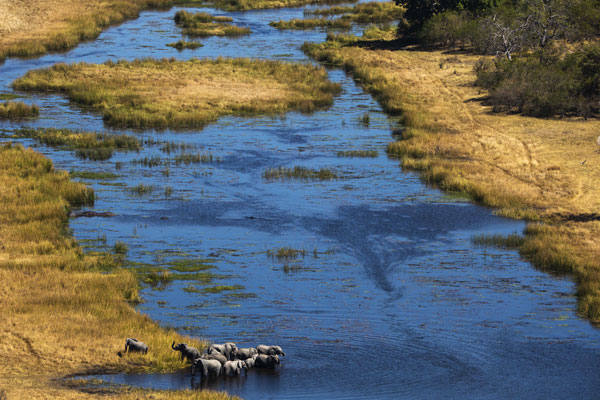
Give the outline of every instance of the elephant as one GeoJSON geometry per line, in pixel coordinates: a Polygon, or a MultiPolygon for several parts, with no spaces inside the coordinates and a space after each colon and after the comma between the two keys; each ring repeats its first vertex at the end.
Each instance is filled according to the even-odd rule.
{"type": "Polygon", "coordinates": [[[181,343],[176,346],[175,345],[175,341],[173,341],[172,345],[172,349],[181,352],[181,360],[187,359],[189,362],[193,363],[195,359],[199,358],[201,355],[199,351],[199,350],[194,347],[189,346],[185,343],[181,343]]]}
{"type": "Polygon", "coordinates": [[[255,348],[240,348],[233,352],[232,357],[233,360],[245,360],[250,358],[259,353],[258,352],[255,348]]]}
{"type": "Polygon", "coordinates": [[[214,354],[212,353],[217,352],[222,354],[228,359],[226,360],[231,360],[232,358],[232,353],[236,351],[237,349],[236,343],[228,342],[227,343],[221,344],[213,344],[209,347],[208,352],[210,354],[214,354]]]}
{"type": "Polygon", "coordinates": [[[148,350],[148,346],[144,343],[134,338],[127,338],[126,341],[125,348],[124,352],[127,353],[128,351],[131,352],[138,352],[143,354],[147,354],[148,350]]]}
{"type": "Polygon", "coordinates": [[[241,360],[237,360],[235,361],[227,361],[223,366],[222,374],[225,376],[229,376],[240,375],[242,370],[243,369],[247,374],[247,367],[245,362],[241,360]]]}
{"type": "Polygon", "coordinates": [[[198,357],[192,363],[192,367],[191,372],[194,377],[197,368],[200,372],[201,378],[213,376],[217,376],[221,375],[222,367],[221,363],[217,360],[209,360],[198,357]]]}
{"type": "Polygon", "coordinates": [[[211,354],[202,354],[202,356],[200,358],[207,360],[216,360],[220,362],[223,365],[228,361],[226,357],[220,353],[216,352],[215,352],[211,354]]]}
{"type": "Polygon", "coordinates": [[[271,355],[259,354],[255,359],[255,367],[258,368],[263,368],[274,369],[276,365],[280,364],[279,356],[275,355],[271,355]]]}
{"type": "Polygon", "coordinates": [[[255,355],[243,361],[246,363],[247,370],[248,369],[255,367],[256,360],[258,356],[259,355],[255,355]]]}
{"type": "Polygon", "coordinates": [[[280,346],[272,346],[260,345],[256,347],[258,354],[285,356],[285,354],[280,346]]]}

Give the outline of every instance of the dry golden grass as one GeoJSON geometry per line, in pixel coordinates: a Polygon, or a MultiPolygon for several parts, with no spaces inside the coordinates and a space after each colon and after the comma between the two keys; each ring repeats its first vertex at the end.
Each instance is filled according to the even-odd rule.
{"type": "Polygon", "coordinates": [[[539,268],[556,273],[572,273],[578,284],[579,308],[581,313],[595,322],[600,322],[600,241],[596,240],[600,232],[600,188],[597,184],[600,178],[600,147],[596,142],[600,129],[600,121],[575,119],[541,119],[512,115],[493,114],[481,101],[485,94],[474,86],[475,77],[473,66],[478,57],[466,55],[450,56],[441,52],[370,50],[352,44],[344,46],[334,41],[319,45],[307,45],[304,50],[319,60],[346,67],[377,98],[388,113],[402,115],[405,125],[401,140],[389,145],[389,154],[400,156],[404,168],[419,170],[424,180],[446,190],[465,192],[478,202],[498,208],[498,213],[511,217],[543,221],[543,225],[530,225],[521,252],[539,268]]]}
{"type": "MultiPolygon", "coordinates": [[[[32,398],[76,398],[99,397],[98,393],[89,394],[63,385],[59,379],[67,375],[97,372],[114,372],[173,371],[184,367],[177,354],[170,347],[172,340],[184,341],[202,348],[206,343],[182,337],[172,330],[166,330],[133,309],[129,303],[138,299],[138,281],[131,271],[116,268],[112,256],[86,256],[71,237],[66,234],[69,199],[89,199],[89,190],[83,184],[70,181],[67,173],[54,171],[51,161],[39,154],[20,146],[2,145],[0,150],[0,276],[0,388],[9,399],[32,398]],[[126,355],[120,359],[116,352],[123,350],[125,337],[135,337],[149,344],[148,355],[126,355]]],[[[153,392],[147,394],[159,398],[225,398],[219,394],[207,394],[197,397],[192,393],[173,393],[153,392]]],[[[136,398],[139,394],[115,392],[114,397],[136,398]]]]}
{"type": "Polygon", "coordinates": [[[339,92],[339,85],[329,82],[325,69],[310,65],[246,59],[220,59],[214,60],[193,60],[188,61],[143,59],[131,62],[121,61],[117,63],[109,62],[101,65],[83,63],[71,65],[59,64],[47,69],[30,71],[12,85],[20,90],[65,92],[73,102],[91,106],[102,113],[107,124],[114,126],[124,126],[138,128],[201,127],[225,115],[279,114],[292,110],[307,112],[331,105],[334,94],[339,92]]]}

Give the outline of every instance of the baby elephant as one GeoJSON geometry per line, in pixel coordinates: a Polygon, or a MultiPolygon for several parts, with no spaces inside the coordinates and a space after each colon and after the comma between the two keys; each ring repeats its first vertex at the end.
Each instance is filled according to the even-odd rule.
{"type": "Polygon", "coordinates": [[[231,376],[240,375],[243,368],[246,374],[248,369],[245,362],[241,360],[237,360],[235,361],[227,361],[223,366],[223,375],[226,376],[231,376]]]}
{"type": "Polygon", "coordinates": [[[258,352],[255,348],[240,348],[233,352],[233,356],[232,359],[235,360],[245,360],[250,358],[259,353],[258,352]]]}
{"type": "Polygon", "coordinates": [[[255,361],[255,365],[253,365],[257,368],[263,368],[274,369],[276,364],[277,365],[281,363],[277,355],[268,355],[260,354],[256,356],[255,361]]]}
{"type": "Polygon", "coordinates": [[[124,353],[131,352],[138,352],[143,354],[147,354],[148,350],[148,346],[144,343],[134,338],[127,338],[126,341],[124,353]]]}
{"type": "Polygon", "coordinates": [[[222,367],[221,363],[217,360],[208,360],[201,358],[196,358],[192,363],[192,376],[196,376],[195,375],[196,370],[199,370],[202,379],[206,377],[217,376],[221,375],[222,367]]]}
{"type": "Polygon", "coordinates": [[[260,345],[256,347],[258,354],[285,356],[285,354],[280,346],[272,346],[260,345]]]}
{"type": "Polygon", "coordinates": [[[172,349],[176,351],[181,351],[181,360],[188,359],[186,360],[192,363],[202,355],[199,350],[184,343],[181,343],[176,346],[174,340],[172,344],[172,349]]]}

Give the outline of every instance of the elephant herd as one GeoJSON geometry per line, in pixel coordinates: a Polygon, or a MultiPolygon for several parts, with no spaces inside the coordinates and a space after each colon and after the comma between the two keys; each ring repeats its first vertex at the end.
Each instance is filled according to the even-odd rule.
{"type": "MultiPolygon", "coordinates": [[[[276,365],[280,364],[279,356],[285,356],[285,354],[280,346],[274,346],[260,345],[256,347],[244,348],[238,348],[235,343],[230,342],[222,344],[213,344],[208,348],[206,353],[202,353],[196,348],[183,343],[175,344],[174,340],[171,346],[173,350],[180,352],[181,360],[186,361],[192,364],[191,372],[193,377],[199,371],[201,378],[215,376],[231,376],[240,375],[243,369],[246,373],[249,368],[263,368],[274,369],[276,365]]],[[[125,353],[130,352],[138,352],[144,354],[148,353],[148,346],[144,343],[133,338],[126,338],[125,353]]]]}

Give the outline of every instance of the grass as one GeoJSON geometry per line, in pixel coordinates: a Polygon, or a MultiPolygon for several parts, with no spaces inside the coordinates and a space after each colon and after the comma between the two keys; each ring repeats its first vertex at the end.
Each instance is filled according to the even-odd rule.
{"type": "Polygon", "coordinates": [[[375,158],[379,155],[377,151],[375,150],[349,150],[347,151],[338,151],[337,153],[337,157],[354,158],[375,158]]]}
{"type": "Polygon", "coordinates": [[[306,5],[315,5],[338,4],[353,2],[358,0],[215,0],[213,3],[215,7],[228,11],[242,11],[256,9],[290,8],[299,7],[306,5]]]}
{"type": "Polygon", "coordinates": [[[17,99],[23,97],[12,93],[0,93],[0,100],[4,101],[8,100],[12,100],[17,99]]]}
{"type": "Polygon", "coordinates": [[[272,258],[283,259],[296,259],[300,256],[305,257],[308,253],[305,249],[297,249],[290,247],[283,247],[275,250],[267,250],[267,255],[272,258]]]}
{"type": "Polygon", "coordinates": [[[119,135],[115,135],[103,133],[73,131],[66,129],[57,129],[50,128],[46,129],[20,129],[15,132],[15,137],[27,137],[32,138],[48,146],[66,149],[74,151],[76,156],[83,159],[100,160],[106,160],[111,158],[114,150],[123,151],[137,151],[141,149],[141,142],[136,138],[132,136],[123,134],[119,135]]]}
{"type": "Polygon", "coordinates": [[[332,104],[333,96],[339,93],[340,85],[329,81],[325,69],[311,65],[248,59],[229,59],[219,58],[215,60],[200,60],[178,61],[174,59],[146,59],[131,61],[108,62],[104,64],[58,64],[46,69],[30,71],[23,77],[14,82],[13,86],[21,90],[65,93],[73,103],[89,107],[101,113],[107,125],[120,127],[141,128],[199,128],[226,115],[274,115],[293,110],[308,112],[327,107],[332,104]]]}
{"type": "Polygon", "coordinates": [[[512,249],[517,249],[521,248],[525,241],[524,236],[514,233],[507,236],[496,234],[488,235],[484,234],[476,235],[472,237],[472,242],[477,245],[481,246],[490,247],[498,247],[512,249]]]}
{"type": "Polygon", "coordinates": [[[330,180],[334,180],[338,179],[337,175],[331,170],[322,168],[318,170],[310,169],[303,167],[296,166],[292,168],[283,167],[275,168],[270,168],[263,172],[263,177],[265,180],[272,181],[278,180],[282,181],[290,179],[293,179],[305,181],[314,181],[319,180],[323,181],[330,180]]]}
{"type": "Polygon", "coordinates": [[[117,254],[127,254],[129,249],[127,244],[126,243],[121,241],[117,241],[114,246],[114,252],[117,254]]]}
{"type": "Polygon", "coordinates": [[[222,16],[214,16],[208,13],[202,12],[196,13],[192,13],[183,10],[176,12],[174,19],[176,24],[182,28],[182,34],[192,37],[225,36],[239,36],[252,33],[250,29],[245,27],[240,27],[228,24],[234,20],[230,17],[222,16]]]}
{"type": "Polygon", "coordinates": [[[2,7],[2,24],[0,28],[4,28],[0,37],[0,63],[7,57],[28,57],[40,55],[54,51],[65,51],[75,46],[80,42],[97,38],[103,29],[128,19],[138,18],[140,11],[147,9],[165,9],[177,4],[196,5],[204,2],[200,0],[109,0],[101,1],[69,0],[29,0],[25,2],[11,2],[10,7],[2,7]]]}
{"type": "Polygon", "coordinates": [[[402,19],[404,15],[404,8],[397,6],[394,1],[388,2],[375,2],[361,3],[351,7],[346,6],[314,9],[308,9],[304,11],[304,15],[319,15],[323,16],[342,15],[343,20],[361,23],[379,23],[390,22],[402,19]]]}
{"type": "Polygon", "coordinates": [[[304,11],[304,15],[314,15],[321,16],[321,18],[316,18],[296,19],[285,21],[271,22],[270,25],[279,29],[312,29],[316,27],[322,27],[342,29],[350,29],[353,23],[378,23],[391,22],[397,20],[402,19],[404,14],[404,9],[398,6],[393,2],[371,2],[358,4],[352,7],[345,6],[316,9],[308,9],[304,11]],[[334,15],[343,15],[338,18],[326,18],[334,15]]]}
{"type": "Polygon", "coordinates": [[[155,187],[151,185],[146,185],[142,183],[137,185],[130,188],[129,189],[130,192],[138,196],[142,196],[147,194],[151,194],[154,191],[155,187]]]}
{"type": "Polygon", "coordinates": [[[39,107],[36,105],[28,105],[22,102],[6,101],[8,102],[0,103],[0,119],[18,120],[21,119],[36,117],[39,115],[39,107]]]}
{"type": "Polygon", "coordinates": [[[212,153],[182,153],[174,156],[174,163],[177,165],[185,164],[186,165],[201,163],[210,163],[214,161],[220,162],[222,160],[218,157],[214,157],[212,153]]]}
{"type": "MultiPolygon", "coordinates": [[[[172,341],[185,342],[202,349],[208,343],[181,336],[173,330],[162,328],[146,316],[135,311],[131,304],[139,302],[137,277],[133,271],[119,268],[110,254],[86,255],[68,233],[68,208],[90,198],[91,190],[81,183],[71,181],[67,172],[54,170],[52,162],[40,154],[19,145],[5,144],[0,147],[0,244],[0,269],[3,335],[4,340],[0,350],[0,384],[6,398],[80,398],[92,395],[62,383],[62,377],[91,373],[132,373],[177,371],[185,366],[170,347],[172,341]],[[126,337],[136,337],[148,344],[150,350],[147,355],[132,354],[119,358],[116,351],[123,350],[126,337]]],[[[115,398],[224,399],[227,395],[210,392],[194,393],[187,391],[142,391],[135,389],[115,388],[109,393],[115,398]]]]}
{"type": "Polygon", "coordinates": [[[120,176],[115,174],[104,172],[82,171],[70,170],[69,174],[71,178],[75,178],[91,180],[105,180],[116,179],[120,176]]]}
{"type": "Polygon", "coordinates": [[[163,160],[158,156],[153,156],[149,157],[145,156],[145,157],[138,159],[134,159],[129,162],[134,165],[141,165],[145,167],[149,167],[151,168],[162,165],[163,164],[163,160]]]}
{"type": "Polygon", "coordinates": [[[338,29],[350,29],[351,25],[350,21],[345,20],[341,19],[336,19],[317,18],[313,19],[294,19],[286,21],[281,20],[276,22],[274,21],[270,22],[269,25],[278,29],[293,29],[297,30],[308,29],[312,29],[316,27],[322,27],[338,29]]]}
{"type": "Polygon", "coordinates": [[[365,113],[359,118],[359,122],[365,126],[369,126],[370,122],[370,117],[369,113],[365,113]]]}
{"type": "MultiPolygon", "coordinates": [[[[321,44],[304,44],[303,50],[319,61],[344,68],[367,90],[372,93],[388,114],[400,116],[403,127],[399,140],[388,145],[388,154],[400,159],[404,169],[418,171],[425,182],[447,191],[463,193],[476,202],[494,207],[501,216],[530,220],[518,251],[539,269],[557,274],[569,274],[577,282],[578,312],[595,323],[600,323],[600,244],[596,239],[600,234],[600,219],[597,214],[600,204],[597,136],[600,131],[600,121],[569,118],[557,119],[543,119],[513,115],[494,115],[481,101],[486,95],[474,87],[475,75],[474,66],[479,57],[458,54],[451,68],[439,68],[448,59],[448,55],[438,51],[422,51],[414,48],[390,50],[369,50],[362,38],[329,35],[329,42],[321,44]]],[[[488,238],[480,240],[505,244],[505,238],[488,238]]],[[[385,38],[375,36],[379,48],[385,48],[385,38]]],[[[398,43],[390,39],[386,46],[393,49],[398,43]]]]}
{"type": "Polygon", "coordinates": [[[178,50],[189,49],[195,49],[203,46],[203,44],[199,42],[194,41],[190,41],[180,40],[178,42],[170,43],[167,44],[167,46],[172,47],[178,50]]]}
{"type": "Polygon", "coordinates": [[[216,286],[208,287],[203,289],[202,292],[205,293],[217,294],[226,291],[244,290],[244,286],[240,285],[218,285],[216,286]]]}

